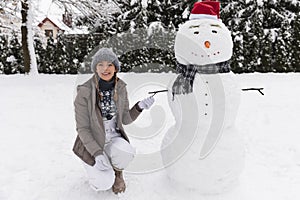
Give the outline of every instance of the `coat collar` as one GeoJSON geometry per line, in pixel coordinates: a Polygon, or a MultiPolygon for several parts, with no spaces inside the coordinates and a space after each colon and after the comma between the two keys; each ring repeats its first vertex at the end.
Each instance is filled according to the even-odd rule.
{"type": "MultiPolygon", "coordinates": [[[[92,107],[93,111],[95,109],[96,101],[96,95],[93,94],[96,94],[96,89],[97,85],[96,84],[98,80],[98,76],[95,74],[90,78],[89,82],[90,82],[89,86],[93,95],[92,96],[92,107]]],[[[117,87],[116,89],[118,93],[127,85],[123,80],[117,77],[116,77],[118,82],[117,83],[117,87]]]]}

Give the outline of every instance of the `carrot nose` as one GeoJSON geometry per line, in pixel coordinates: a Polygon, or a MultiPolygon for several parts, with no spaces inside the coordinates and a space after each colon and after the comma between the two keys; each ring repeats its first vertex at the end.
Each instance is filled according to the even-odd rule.
{"type": "Polygon", "coordinates": [[[204,45],[206,48],[210,48],[210,44],[211,45],[209,41],[205,41],[204,44],[204,45]]]}

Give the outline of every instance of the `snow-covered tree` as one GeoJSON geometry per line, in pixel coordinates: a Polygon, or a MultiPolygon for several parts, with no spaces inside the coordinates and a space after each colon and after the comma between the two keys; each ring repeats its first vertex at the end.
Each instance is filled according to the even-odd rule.
{"type": "Polygon", "coordinates": [[[45,59],[45,49],[42,41],[41,38],[36,35],[34,37],[35,53],[39,72],[41,72],[42,69],[41,64],[43,63],[43,59],[45,59]]]}
{"type": "Polygon", "coordinates": [[[231,70],[237,73],[243,73],[244,71],[244,63],[243,46],[243,42],[244,44],[243,37],[241,36],[235,36],[233,39],[234,44],[233,49],[233,53],[232,57],[230,61],[230,66],[231,70]]]}
{"type": "Polygon", "coordinates": [[[135,70],[142,71],[162,71],[164,67],[167,70],[175,66],[175,60],[173,50],[175,34],[179,24],[185,21],[188,16],[184,14],[188,6],[187,1],[173,0],[148,0],[144,1],[132,0],[115,0],[116,4],[120,10],[120,14],[115,16],[115,23],[112,24],[117,33],[121,33],[117,36],[113,35],[106,42],[105,40],[100,44],[103,46],[109,46],[113,45],[115,48],[114,50],[119,53],[123,71],[135,70]],[[116,48],[118,47],[128,47],[129,51],[124,52],[124,48],[116,48]],[[150,66],[149,63],[156,63],[150,66]]]}
{"type": "Polygon", "coordinates": [[[56,48],[56,43],[55,45],[54,40],[51,36],[47,41],[47,44],[44,56],[42,60],[41,59],[40,70],[43,73],[54,73],[54,69],[56,64],[54,59],[53,59],[55,54],[56,48]]]}
{"type": "Polygon", "coordinates": [[[145,1],[133,0],[115,0],[121,11],[121,14],[117,18],[117,22],[116,24],[118,32],[123,32],[129,30],[133,30],[137,28],[148,28],[152,22],[161,22],[164,27],[170,29],[178,28],[178,25],[183,22],[187,18],[184,18],[184,12],[189,5],[194,4],[192,3],[196,1],[187,1],[191,4],[188,5],[186,1],[178,0],[149,0],[145,1]]]}
{"type": "Polygon", "coordinates": [[[258,71],[261,72],[268,72],[272,71],[273,63],[273,58],[272,60],[273,53],[272,36],[271,31],[267,31],[264,37],[261,41],[260,46],[261,44],[260,50],[261,48],[260,55],[261,62],[260,64],[260,68],[256,70],[258,71]]]}
{"type": "Polygon", "coordinates": [[[79,40],[77,39],[72,42],[67,44],[66,49],[66,59],[68,63],[67,64],[65,67],[65,71],[64,73],[76,74],[77,73],[80,66],[79,59],[81,57],[83,57],[82,53],[80,52],[82,48],[80,45],[79,40]]]}
{"type": "Polygon", "coordinates": [[[22,24],[21,28],[22,38],[22,45],[24,60],[24,69],[25,73],[36,74],[38,74],[37,64],[36,59],[33,41],[33,31],[32,29],[33,21],[32,4],[33,0],[21,0],[22,10],[21,8],[22,24]]]}
{"type": "Polygon", "coordinates": [[[273,66],[276,72],[288,72],[292,70],[291,61],[291,54],[290,47],[291,49],[291,44],[289,40],[290,36],[289,32],[291,29],[290,23],[286,20],[285,20],[282,25],[284,25],[277,31],[277,35],[274,42],[274,54],[273,52],[274,58],[273,56],[274,62],[274,66],[273,66]]]}
{"type": "Polygon", "coordinates": [[[7,74],[24,73],[24,68],[22,67],[23,65],[24,59],[23,61],[22,47],[19,41],[17,33],[13,32],[8,42],[7,55],[6,62],[4,68],[4,73],[7,74]]]}
{"type": "Polygon", "coordinates": [[[284,18],[282,14],[280,14],[284,12],[284,8],[280,6],[278,6],[275,0],[270,0],[272,1],[265,1],[262,7],[263,17],[263,28],[266,29],[280,28],[281,27],[284,20],[284,18]]]}
{"type": "Polygon", "coordinates": [[[3,35],[0,35],[0,47],[1,51],[0,58],[0,74],[4,73],[4,70],[7,58],[8,48],[8,44],[7,37],[3,35]]]}
{"type": "Polygon", "coordinates": [[[232,1],[221,1],[222,8],[221,9],[221,18],[231,31],[234,42],[234,47],[233,56],[231,60],[231,66],[234,72],[243,72],[261,71],[265,72],[268,71],[285,72],[294,70],[296,63],[297,62],[291,63],[291,60],[295,60],[296,54],[290,53],[295,51],[290,48],[297,42],[292,42],[293,35],[298,35],[292,31],[296,29],[290,26],[298,21],[295,17],[300,11],[300,1],[290,0],[265,0],[261,1],[255,0],[234,0],[232,1]],[[269,54],[273,55],[270,60],[269,54]]]}
{"type": "Polygon", "coordinates": [[[70,14],[71,14],[74,19],[75,26],[87,26],[91,32],[100,32],[109,31],[105,34],[112,34],[116,32],[112,27],[114,16],[114,14],[119,12],[119,9],[114,2],[114,0],[55,0],[52,2],[56,4],[60,7],[65,10],[70,14]]]}
{"type": "Polygon", "coordinates": [[[0,19],[1,29],[5,30],[5,35],[11,35],[12,31],[17,32],[15,30],[18,26],[18,24],[21,24],[21,30],[19,30],[22,34],[22,45],[24,64],[24,68],[23,72],[29,73],[37,73],[36,61],[35,58],[34,45],[32,40],[33,36],[32,31],[32,18],[31,7],[32,0],[5,0],[1,2],[1,13],[2,17],[0,19]],[[17,18],[21,13],[21,19],[17,18]],[[18,14],[17,12],[22,12],[18,14]]]}

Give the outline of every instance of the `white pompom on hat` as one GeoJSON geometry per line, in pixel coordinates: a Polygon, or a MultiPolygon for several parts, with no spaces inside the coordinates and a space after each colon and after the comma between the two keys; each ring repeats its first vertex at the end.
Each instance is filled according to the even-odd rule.
{"type": "Polygon", "coordinates": [[[95,54],[92,59],[91,68],[95,73],[96,71],[96,67],[99,62],[104,61],[110,62],[114,64],[116,68],[117,71],[119,71],[121,70],[120,63],[117,56],[111,49],[107,48],[100,48],[95,54]]]}
{"type": "Polygon", "coordinates": [[[205,1],[201,2],[196,2],[193,7],[193,8],[189,17],[190,20],[195,19],[203,19],[201,18],[210,19],[219,19],[220,17],[220,2],[216,1],[205,1]]]}

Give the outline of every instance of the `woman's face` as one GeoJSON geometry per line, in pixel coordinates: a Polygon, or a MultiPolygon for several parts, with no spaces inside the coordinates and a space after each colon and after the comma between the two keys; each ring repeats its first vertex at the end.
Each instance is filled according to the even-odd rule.
{"type": "Polygon", "coordinates": [[[114,74],[116,71],[116,69],[113,63],[105,61],[102,61],[98,63],[96,67],[96,71],[100,78],[106,81],[110,81],[114,75],[114,74]]]}

